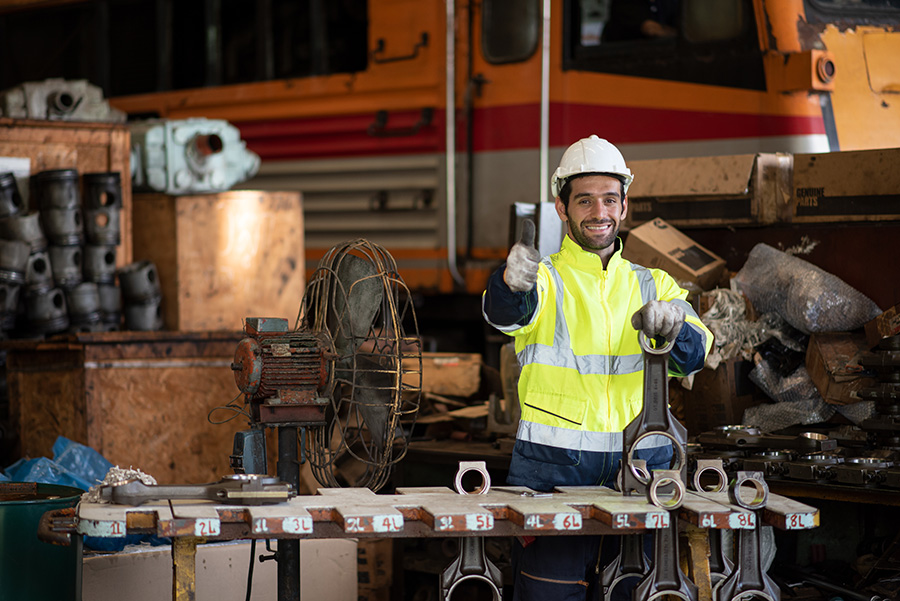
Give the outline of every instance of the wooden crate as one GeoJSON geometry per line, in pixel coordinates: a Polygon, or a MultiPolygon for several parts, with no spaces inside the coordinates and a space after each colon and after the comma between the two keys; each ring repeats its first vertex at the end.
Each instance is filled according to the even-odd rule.
{"type": "MultiPolygon", "coordinates": [[[[246,428],[246,420],[241,417],[217,426],[207,421],[209,410],[227,404],[239,394],[230,367],[241,334],[235,331],[214,333],[129,332],[77,334],[44,341],[6,341],[0,347],[6,349],[11,425],[18,438],[18,456],[52,457],[52,445],[59,434],[93,448],[117,466],[138,468],[155,477],[161,483],[205,483],[233,472],[228,465],[235,431],[246,428]]],[[[212,416],[219,421],[235,414],[220,410],[212,416]]]]}
{"type": "Polygon", "coordinates": [[[134,260],[151,260],[157,267],[163,294],[162,306],[166,330],[201,331],[241,329],[242,320],[249,316],[284,317],[294,324],[305,286],[303,226],[301,195],[295,192],[232,191],[217,194],[174,196],[158,194],[136,194],[134,198],[134,260]]]}
{"type": "Polygon", "coordinates": [[[76,169],[80,174],[102,172],[119,172],[121,181],[122,205],[120,216],[120,228],[121,240],[117,254],[117,266],[124,266],[132,261],[132,203],[130,153],[131,136],[127,126],[116,124],[51,121],[23,120],[0,118],[0,156],[30,158],[30,174],[34,175],[44,170],[59,169],[76,169]]]}
{"type": "MultiPolygon", "coordinates": [[[[422,352],[422,391],[442,395],[468,397],[474,394],[480,389],[481,377],[482,355],[475,353],[422,352]]],[[[414,370],[418,367],[413,360],[404,360],[405,369],[414,370]]]]}

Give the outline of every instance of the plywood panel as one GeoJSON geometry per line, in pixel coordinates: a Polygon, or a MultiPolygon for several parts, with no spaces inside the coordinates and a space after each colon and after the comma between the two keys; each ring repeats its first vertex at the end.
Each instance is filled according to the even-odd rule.
{"type": "MultiPolygon", "coordinates": [[[[241,334],[235,331],[214,333],[130,332],[84,333],[42,341],[28,340],[8,341],[0,344],[7,352],[7,367],[10,397],[11,423],[20,442],[19,456],[52,457],[52,444],[61,435],[92,447],[116,465],[139,468],[163,483],[201,483],[214,481],[231,472],[229,461],[235,431],[246,428],[246,419],[238,418],[223,424],[212,424],[207,418],[211,409],[227,404],[239,395],[230,365],[241,334]]],[[[212,416],[218,422],[234,416],[233,412],[219,411],[212,416]]]]}
{"type": "Polygon", "coordinates": [[[26,352],[9,354],[7,361],[7,377],[10,399],[10,419],[13,430],[19,433],[20,448],[19,455],[23,457],[52,457],[52,446],[59,434],[74,440],[87,440],[88,432],[85,405],[80,399],[84,385],[84,374],[81,366],[80,351],[62,350],[45,353],[26,352]],[[23,399],[41,399],[40,403],[23,402],[23,399]]]}
{"type": "Polygon", "coordinates": [[[157,265],[163,290],[163,310],[166,329],[183,331],[240,330],[243,318],[250,316],[286,317],[292,322],[298,311],[305,284],[302,206],[299,193],[288,192],[233,191],[217,194],[189,196],[136,195],[134,217],[141,230],[135,232],[134,260],[149,260],[157,265]]]}
{"type": "MultiPolygon", "coordinates": [[[[120,362],[111,367],[87,368],[85,376],[89,393],[92,429],[96,434],[95,448],[115,465],[136,467],[152,475],[161,483],[201,483],[214,481],[232,472],[228,462],[232,449],[234,432],[246,426],[246,420],[237,419],[221,425],[211,424],[207,419],[208,412],[218,405],[226,405],[238,392],[229,366],[230,358],[216,362],[168,361],[144,362],[145,367],[128,368],[126,363],[120,362]]],[[[220,420],[235,414],[220,410],[214,417],[220,420]]]]}

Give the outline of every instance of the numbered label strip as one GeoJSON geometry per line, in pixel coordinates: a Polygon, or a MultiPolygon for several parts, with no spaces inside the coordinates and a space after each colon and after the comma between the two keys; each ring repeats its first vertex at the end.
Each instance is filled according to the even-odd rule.
{"type": "Polygon", "coordinates": [[[418,512],[423,522],[438,532],[448,533],[461,532],[483,532],[493,530],[495,525],[494,513],[484,507],[491,495],[461,495],[446,487],[409,487],[396,489],[395,506],[402,507],[418,512]]]}
{"type": "MultiPolygon", "coordinates": [[[[343,526],[343,531],[350,534],[402,532],[404,526],[404,518],[402,513],[394,507],[396,495],[377,495],[369,489],[332,489],[319,489],[319,495],[338,516],[337,522],[343,526]]],[[[306,507],[311,508],[312,504],[307,503],[306,507]]]]}
{"type": "Polygon", "coordinates": [[[173,501],[170,507],[161,506],[157,508],[157,531],[159,535],[168,537],[179,536],[213,537],[221,534],[221,522],[215,505],[177,503],[173,501]]]}
{"type": "Polygon", "coordinates": [[[766,507],[762,514],[765,522],[784,530],[790,530],[811,529],[819,526],[819,514],[818,509],[788,498],[770,493],[766,507]]]}
{"type": "Polygon", "coordinates": [[[76,518],[78,532],[87,536],[121,538],[126,536],[126,524],[128,511],[136,508],[124,506],[93,504],[80,504],[78,510],[76,518]]]}
{"type": "Polygon", "coordinates": [[[590,507],[590,516],[617,529],[657,529],[670,527],[670,513],[653,505],[640,495],[624,496],[619,492],[603,487],[560,487],[556,490],[566,494],[565,502],[570,505],[584,503],[590,507]]]}
{"type": "Polygon", "coordinates": [[[741,508],[728,505],[727,493],[713,493],[709,492],[699,493],[688,491],[678,514],[692,524],[705,529],[754,529],[757,524],[755,513],[741,508]]]}
{"type": "Polygon", "coordinates": [[[436,531],[441,532],[466,532],[473,531],[482,532],[492,530],[494,526],[494,515],[489,511],[481,507],[453,508],[439,502],[424,501],[420,506],[423,512],[424,521],[436,531]]]}
{"type": "Polygon", "coordinates": [[[701,496],[705,499],[717,502],[731,511],[727,528],[734,529],[751,529],[756,528],[760,519],[765,523],[783,530],[812,529],[819,526],[819,514],[816,508],[794,500],[769,492],[765,508],[761,511],[748,511],[731,504],[727,492],[688,493],[688,497],[695,496],[701,496]]]}
{"type": "MultiPolygon", "coordinates": [[[[666,528],[670,523],[670,512],[654,506],[641,495],[626,496],[606,487],[563,487],[551,493],[538,493],[522,487],[496,487],[484,495],[461,495],[446,487],[402,488],[392,495],[378,495],[367,489],[320,489],[317,495],[298,496],[285,503],[261,506],[227,506],[198,501],[148,503],[139,507],[119,505],[80,503],[76,515],[78,533],[91,536],[125,537],[129,527],[144,531],[155,524],[160,536],[222,537],[222,521],[246,523],[252,536],[317,536],[316,523],[336,523],[347,536],[370,533],[390,536],[421,535],[423,525],[438,534],[490,533],[500,527],[506,532],[577,532],[603,524],[620,531],[666,528]],[[413,529],[405,529],[406,521],[422,524],[413,529]]],[[[788,530],[815,528],[819,525],[819,514],[816,508],[770,493],[766,510],[753,512],[729,504],[726,493],[688,493],[678,515],[702,528],[739,529],[755,528],[758,520],[788,530]]]]}
{"type": "Polygon", "coordinates": [[[313,518],[301,504],[301,499],[295,498],[289,501],[287,510],[280,506],[250,506],[247,511],[251,534],[268,535],[286,534],[295,535],[313,534],[313,518]]]}
{"type": "Polygon", "coordinates": [[[581,512],[557,500],[540,498],[527,501],[520,500],[512,501],[508,504],[511,520],[527,530],[542,531],[546,530],[555,531],[576,531],[582,529],[583,525],[581,512]]]}

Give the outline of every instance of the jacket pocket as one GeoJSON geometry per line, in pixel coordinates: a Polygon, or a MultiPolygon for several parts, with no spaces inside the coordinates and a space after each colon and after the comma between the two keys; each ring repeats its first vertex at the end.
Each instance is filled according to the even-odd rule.
{"type": "Polygon", "coordinates": [[[531,395],[524,403],[525,406],[563,420],[573,425],[579,426],[583,423],[587,404],[585,400],[578,400],[567,397],[556,395],[549,395],[545,392],[538,395],[531,395]]]}

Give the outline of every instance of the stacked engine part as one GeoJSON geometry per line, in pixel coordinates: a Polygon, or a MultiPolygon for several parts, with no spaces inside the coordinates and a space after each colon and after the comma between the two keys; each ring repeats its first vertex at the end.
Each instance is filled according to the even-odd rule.
{"type": "Polygon", "coordinates": [[[862,399],[875,401],[876,415],[862,422],[859,427],[868,433],[878,447],[900,452],[900,334],[884,338],[873,351],[865,353],[860,357],[860,365],[877,375],[877,382],[875,386],[863,389],[859,393],[862,399]]]}
{"type": "MultiPolygon", "coordinates": [[[[122,298],[116,275],[117,248],[120,243],[120,215],[122,200],[120,176],[117,172],[80,174],[74,169],[44,170],[31,177],[31,202],[25,203],[12,173],[0,173],[0,328],[5,336],[20,338],[45,336],[66,332],[110,331],[120,329],[122,321],[122,298]]],[[[157,320],[149,327],[132,327],[128,329],[159,329],[162,320],[157,320]]],[[[158,315],[159,290],[157,281],[155,310],[158,315]]]]}
{"type": "Polygon", "coordinates": [[[224,191],[256,175],[260,165],[260,157],[247,149],[238,129],[225,121],[200,118],[181,120],[151,120],[130,124],[132,143],[131,161],[134,190],[152,191],[176,195],[224,191]]]}
{"type": "MultiPolygon", "coordinates": [[[[786,480],[813,484],[876,488],[888,490],[900,490],[900,457],[896,448],[869,446],[840,446],[838,435],[809,432],[793,436],[764,434],[752,426],[737,425],[721,427],[697,436],[697,443],[688,446],[689,469],[693,470],[704,461],[721,460],[726,473],[734,474],[740,471],[754,471],[762,473],[769,480],[786,480]]],[[[883,424],[885,417],[874,418],[883,424]]]]}
{"type": "Polygon", "coordinates": [[[83,80],[67,80],[60,78],[53,78],[42,81],[24,83],[0,92],[0,115],[11,118],[124,123],[127,117],[126,113],[110,107],[104,98],[102,89],[83,80]]]}
{"type": "Polygon", "coordinates": [[[118,273],[124,304],[124,320],[126,329],[149,331],[163,329],[163,320],[161,308],[162,294],[157,270],[155,265],[148,261],[138,261],[123,267],[118,273]]]}

